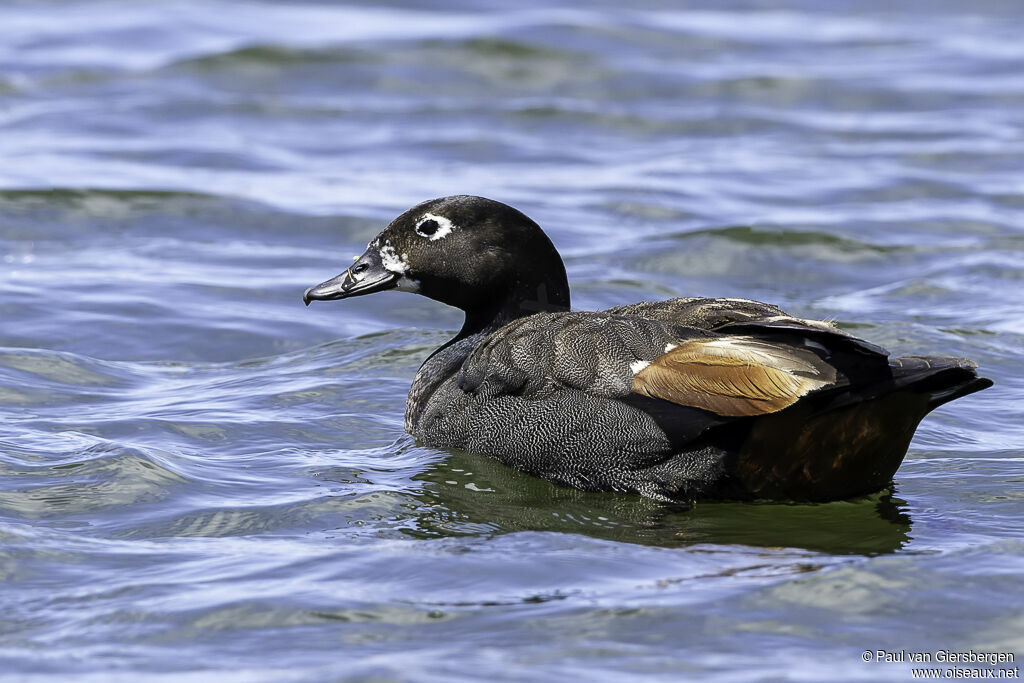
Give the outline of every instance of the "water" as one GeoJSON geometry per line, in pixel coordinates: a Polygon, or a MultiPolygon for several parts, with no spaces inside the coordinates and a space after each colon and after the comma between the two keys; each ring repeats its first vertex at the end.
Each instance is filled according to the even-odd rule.
{"type": "Polygon", "coordinates": [[[534,4],[499,10],[475,1],[311,4],[148,2],[5,2],[0,15],[0,675],[135,681],[141,672],[174,680],[500,679],[907,680],[910,665],[861,662],[863,650],[1024,652],[1024,429],[1020,407],[1024,268],[1024,8],[1016,2],[730,3],[534,4]],[[483,194],[514,204],[542,223],[566,258],[576,307],[584,310],[673,295],[749,296],[838,323],[897,352],[945,353],[975,358],[997,386],[940,410],[923,423],[889,493],[829,505],[701,504],[688,512],[631,496],[585,494],[549,485],[480,457],[419,447],[401,430],[405,392],[422,358],[461,324],[455,311],[400,292],[303,308],[302,290],[337,273],[391,217],[422,199],[454,193],[483,194]]]}

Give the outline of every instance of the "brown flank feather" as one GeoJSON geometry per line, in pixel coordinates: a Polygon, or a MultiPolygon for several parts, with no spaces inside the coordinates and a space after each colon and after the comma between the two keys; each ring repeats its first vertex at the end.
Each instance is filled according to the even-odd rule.
{"type": "Polygon", "coordinates": [[[791,405],[809,392],[829,386],[839,386],[835,369],[812,352],[805,349],[771,343],[751,337],[732,337],[690,341],[672,348],[635,374],[632,386],[632,392],[731,417],[762,415],[779,411],[791,405]]]}

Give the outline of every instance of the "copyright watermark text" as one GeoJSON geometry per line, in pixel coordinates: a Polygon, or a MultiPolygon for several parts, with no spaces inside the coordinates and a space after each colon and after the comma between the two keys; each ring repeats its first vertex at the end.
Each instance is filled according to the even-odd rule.
{"type": "Polygon", "coordinates": [[[875,663],[893,663],[935,665],[939,666],[911,667],[911,674],[914,679],[1020,679],[1020,669],[1015,664],[1015,655],[1011,652],[966,650],[962,651],[942,649],[926,651],[868,649],[861,653],[862,662],[875,663]]]}

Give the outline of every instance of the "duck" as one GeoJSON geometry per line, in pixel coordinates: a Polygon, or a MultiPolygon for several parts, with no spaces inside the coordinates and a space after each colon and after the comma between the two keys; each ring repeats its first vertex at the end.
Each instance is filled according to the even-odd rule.
{"type": "Polygon", "coordinates": [[[464,311],[465,319],[457,335],[426,357],[411,384],[406,404],[405,430],[427,447],[474,452],[553,483],[586,491],[634,493],[661,501],[769,500],[823,502],[861,497],[889,488],[922,418],[939,406],[993,385],[969,359],[925,355],[893,357],[883,348],[826,322],[793,317],[774,305],[746,299],[690,297],[625,304],[602,311],[572,311],[566,268],[552,241],[534,221],[508,204],[478,196],[458,195],[428,200],[405,211],[384,228],[344,272],[304,291],[303,303],[345,299],[390,290],[413,292],[464,311]]]}

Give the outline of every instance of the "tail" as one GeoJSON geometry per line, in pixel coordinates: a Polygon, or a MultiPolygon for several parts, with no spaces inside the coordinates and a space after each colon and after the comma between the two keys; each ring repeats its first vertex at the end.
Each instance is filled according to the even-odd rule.
{"type": "Polygon", "coordinates": [[[750,430],[736,450],[735,461],[737,482],[753,497],[805,500],[835,500],[874,492],[888,485],[903,459],[918,425],[928,412],[945,403],[991,386],[991,379],[977,377],[975,362],[957,358],[909,356],[889,360],[888,374],[880,364],[874,364],[864,384],[822,392],[781,411],[752,418],[750,430]]]}
{"type": "Polygon", "coordinates": [[[928,395],[927,408],[928,412],[948,402],[992,386],[992,380],[976,375],[977,364],[968,359],[930,356],[904,356],[890,360],[890,368],[897,387],[928,395]]]}

